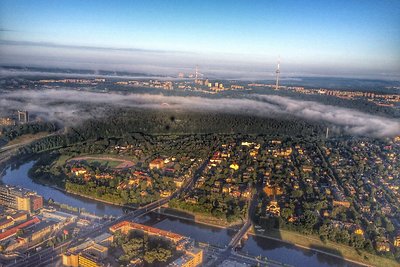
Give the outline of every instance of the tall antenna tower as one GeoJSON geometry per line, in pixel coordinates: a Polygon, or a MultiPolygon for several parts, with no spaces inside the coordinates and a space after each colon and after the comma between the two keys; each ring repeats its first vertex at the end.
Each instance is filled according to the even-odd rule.
{"type": "Polygon", "coordinates": [[[276,71],[276,83],[275,90],[279,90],[279,83],[280,67],[280,59],[279,57],[276,71]]]}
{"type": "Polygon", "coordinates": [[[197,85],[198,81],[198,65],[196,65],[195,76],[195,82],[197,85]]]}

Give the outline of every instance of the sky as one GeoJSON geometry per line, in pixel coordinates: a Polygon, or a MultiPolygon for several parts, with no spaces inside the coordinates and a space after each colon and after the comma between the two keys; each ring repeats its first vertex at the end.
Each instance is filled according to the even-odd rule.
{"type": "Polygon", "coordinates": [[[203,72],[236,77],[267,77],[273,75],[279,57],[282,76],[311,75],[384,77],[400,77],[400,0],[347,0],[325,1],[310,0],[306,1],[292,0],[250,1],[195,1],[134,1],[79,1],[69,0],[47,1],[1,0],[0,5],[0,65],[25,65],[138,71],[156,74],[173,74],[178,71],[190,71],[198,64],[203,72]]]}

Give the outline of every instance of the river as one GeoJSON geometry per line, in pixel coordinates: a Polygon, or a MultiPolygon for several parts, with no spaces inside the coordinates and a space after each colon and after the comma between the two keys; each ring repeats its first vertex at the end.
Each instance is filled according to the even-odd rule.
{"type": "MultiPolygon", "coordinates": [[[[295,266],[305,267],[316,266],[328,267],[345,266],[358,266],[337,258],[325,254],[304,249],[282,242],[268,239],[256,236],[250,236],[241,250],[255,256],[260,255],[267,258],[295,266]]],[[[50,187],[33,182],[28,176],[28,172],[34,163],[34,160],[20,165],[15,165],[7,168],[2,178],[2,182],[6,184],[20,186],[35,191],[46,199],[51,198],[56,202],[63,203],[76,207],[83,208],[87,211],[101,216],[106,215],[118,216],[124,213],[122,207],[108,204],[66,193],[50,187]]],[[[219,246],[223,246],[227,245],[234,234],[232,230],[218,228],[164,215],[152,214],[141,219],[141,222],[166,230],[174,232],[191,237],[197,241],[219,246]]]]}

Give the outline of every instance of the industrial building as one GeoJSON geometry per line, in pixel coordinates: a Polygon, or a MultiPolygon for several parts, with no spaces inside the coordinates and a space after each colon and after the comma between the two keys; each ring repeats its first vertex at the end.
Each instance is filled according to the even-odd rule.
{"type": "Polygon", "coordinates": [[[18,111],[18,119],[19,123],[24,124],[24,123],[28,123],[29,121],[29,115],[28,111],[18,111]]]}
{"type": "Polygon", "coordinates": [[[113,235],[105,233],[97,237],[89,240],[75,247],[71,248],[65,253],[62,256],[62,262],[64,266],[77,267],[92,267],[103,266],[102,261],[107,258],[108,252],[108,248],[111,244],[113,240],[113,235]]]}
{"type": "Polygon", "coordinates": [[[38,195],[34,192],[23,188],[6,185],[0,185],[0,205],[17,210],[26,211],[33,213],[39,210],[43,207],[43,197],[38,195]]]}

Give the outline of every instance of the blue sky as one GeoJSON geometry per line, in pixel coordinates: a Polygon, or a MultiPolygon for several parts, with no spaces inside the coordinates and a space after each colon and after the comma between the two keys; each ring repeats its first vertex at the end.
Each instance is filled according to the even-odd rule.
{"type": "Polygon", "coordinates": [[[400,74],[400,1],[392,0],[371,1],[367,0],[305,1],[165,1],[34,1],[23,1],[1,0],[0,5],[0,63],[24,64],[53,64],[57,61],[78,68],[80,63],[87,67],[99,64],[102,69],[106,65],[122,69],[128,65],[133,69],[134,63],[128,64],[124,59],[132,59],[139,66],[157,66],[166,71],[169,65],[173,68],[188,68],[192,64],[200,64],[209,71],[226,66],[241,73],[271,71],[280,54],[283,68],[292,74],[300,73],[339,75],[343,73],[395,75],[400,74]],[[112,52],[76,48],[76,46],[143,49],[139,52],[110,50],[112,52]],[[36,43],[51,43],[54,47],[40,47],[36,43]],[[164,60],[160,59],[160,51],[169,52],[164,60]]]}

